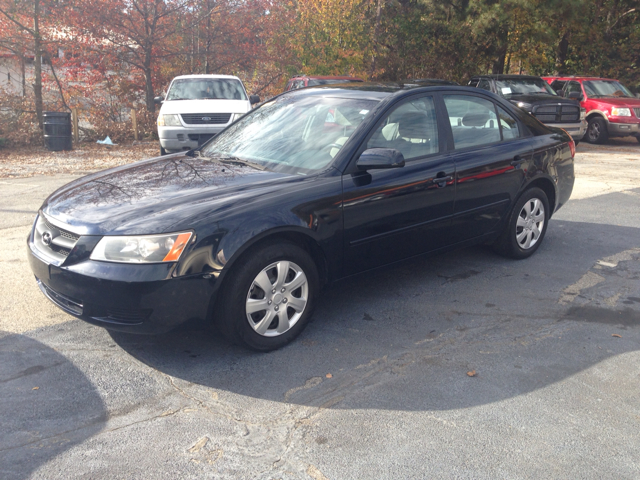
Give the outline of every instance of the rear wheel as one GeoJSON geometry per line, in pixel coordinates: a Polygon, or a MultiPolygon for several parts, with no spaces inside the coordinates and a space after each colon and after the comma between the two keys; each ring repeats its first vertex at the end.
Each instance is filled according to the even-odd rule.
{"type": "Polygon", "coordinates": [[[162,156],[167,155],[167,153],[165,149],[161,146],[160,147],[160,155],[162,156]]]}
{"type": "Polygon", "coordinates": [[[221,298],[222,303],[214,322],[224,335],[231,341],[259,351],[270,351],[284,346],[300,334],[310,320],[319,289],[319,279],[315,263],[304,249],[294,244],[283,243],[265,245],[244,255],[234,266],[225,282],[221,298]]]}
{"type": "Polygon", "coordinates": [[[546,194],[539,188],[535,187],[529,189],[519,198],[510,214],[506,227],[495,243],[494,248],[498,253],[512,258],[521,259],[529,257],[539,248],[546,232],[548,220],[551,213],[546,194]]]}
{"type": "Polygon", "coordinates": [[[605,143],[608,139],[609,135],[608,134],[607,125],[604,119],[600,117],[592,117],[589,121],[587,131],[585,137],[588,142],[594,144],[600,144],[605,143]]]}

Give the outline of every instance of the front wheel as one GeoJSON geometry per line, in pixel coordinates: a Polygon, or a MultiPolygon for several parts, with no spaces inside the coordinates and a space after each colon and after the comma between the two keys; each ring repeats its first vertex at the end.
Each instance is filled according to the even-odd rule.
{"type": "Polygon", "coordinates": [[[167,155],[167,153],[165,149],[163,148],[165,147],[160,146],[160,155],[162,156],[167,155]]]}
{"type": "Polygon", "coordinates": [[[534,187],[524,192],[512,209],[505,229],[495,243],[494,248],[499,254],[517,259],[523,259],[532,255],[539,247],[546,233],[547,225],[551,212],[546,194],[540,188],[534,187]]]}
{"type": "Polygon", "coordinates": [[[608,134],[607,125],[604,119],[600,117],[594,117],[589,120],[586,135],[586,139],[589,143],[596,144],[601,144],[605,143],[608,139],[609,135],[608,134]]]}
{"type": "Polygon", "coordinates": [[[259,351],[269,351],[277,349],[287,344],[300,334],[310,320],[319,291],[319,278],[315,263],[304,249],[294,244],[282,243],[266,245],[250,251],[234,265],[225,283],[221,297],[222,304],[214,321],[226,338],[231,341],[259,351]]]}

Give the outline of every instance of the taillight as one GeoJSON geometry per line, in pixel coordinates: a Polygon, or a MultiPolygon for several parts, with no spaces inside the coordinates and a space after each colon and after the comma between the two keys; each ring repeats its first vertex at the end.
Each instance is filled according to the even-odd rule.
{"type": "Polygon", "coordinates": [[[571,154],[571,157],[574,158],[575,156],[575,151],[576,149],[575,142],[572,137],[566,130],[562,129],[569,137],[569,142],[568,142],[571,154]]]}

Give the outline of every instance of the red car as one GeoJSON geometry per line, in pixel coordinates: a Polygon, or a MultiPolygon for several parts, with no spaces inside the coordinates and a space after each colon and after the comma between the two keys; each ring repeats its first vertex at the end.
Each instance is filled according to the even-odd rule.
{"type": "Polygon", "coordinates": [[[312,76],[300,75],[292,78],[288,81],[284,92],[310,86],[333,84],[355,82],[363,82],[363,80],[359,78],[347,76],[312,76]]]}
{"type": "Polygon", "coordinates": [[[578,99],[587,113],[588,129],[584,138],[589,142],[600,144],[605,142],[611,137],[635,136],[640,143],[640,99],[635,97],[626,87],[617,80],[593,77],[543,77],[557,93],[565,97],[578,99]]]}

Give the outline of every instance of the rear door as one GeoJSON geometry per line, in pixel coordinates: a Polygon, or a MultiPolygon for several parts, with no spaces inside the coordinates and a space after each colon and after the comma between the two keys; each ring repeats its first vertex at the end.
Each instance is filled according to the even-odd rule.
{"type": "Polygon", "coordinates": [[[524,135],[525,131],[522,125],[505,109],[485,96],[455,93],[443,95],[448,122],[447,126],[451,129],[450,158],[455,165],[455,174],[456,197],[452,222],[450,242],[454,244],[486,235],[496,230],[509,212],[510,207],[525,181],[525,173],[532,159],[531,140],[524,135]]]}

